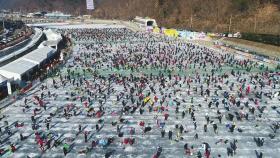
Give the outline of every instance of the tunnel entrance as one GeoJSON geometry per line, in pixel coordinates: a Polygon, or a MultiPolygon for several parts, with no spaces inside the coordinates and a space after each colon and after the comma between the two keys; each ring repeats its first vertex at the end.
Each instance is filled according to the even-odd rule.
{"type": "Polygon", "coordinates": [[[154,22],[152,21],[147,21],[147,26],[153,26],[154,24],[154,22]]]}

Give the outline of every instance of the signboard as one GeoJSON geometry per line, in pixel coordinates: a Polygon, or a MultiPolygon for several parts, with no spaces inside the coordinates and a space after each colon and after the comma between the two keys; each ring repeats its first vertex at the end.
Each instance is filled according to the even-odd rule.
{"type": "Polygon", "coordinates": [[[11,84],[8,80],[7,84],[8,92],[9,95],[13,94],[12,93],[11,84]]]}
{"type": "Polygon", "coordinates": [[[64,59],[64,53],[61,53],[60,56],[60,61],[63,61],[64,59]]]}
{"type": "Polygon", "coordinates": [[[94,10],[94,4],[93,0],[86,0],[87,4],[87,9],[90,10],[94,10]]]}

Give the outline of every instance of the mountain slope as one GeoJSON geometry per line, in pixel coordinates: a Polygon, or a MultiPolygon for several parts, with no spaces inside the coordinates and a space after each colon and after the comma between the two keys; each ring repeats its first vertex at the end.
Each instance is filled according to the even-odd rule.
{"type": "Polygon", "coordinates": [[[76,15],[92,13],[96,18],[121,19],[132,19],[136,16],[148,16],[156,19],[160,25],[169,27],[186,28],[197,30],[223,32],[229,30],[230,18],[231,20],[231,25],[230,30],[233,31],[252,32],[274,34],[280,34],[280,0],[95,0],[96,10],[92,12],[87,11],[85,5],[85,0],[0,0],[0,8],[10,8],[19,9],[26,11],[49,10],[50,11],[59,10],[71,13],[76,15]]]}

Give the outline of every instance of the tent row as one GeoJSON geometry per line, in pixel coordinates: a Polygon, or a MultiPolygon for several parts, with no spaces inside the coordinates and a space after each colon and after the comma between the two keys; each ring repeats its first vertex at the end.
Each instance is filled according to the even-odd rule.
{"type": "MultiPolygon", "coordinates": [[[[4,78],[15,80],[22,80],[22,78],[24,78],[28,80],[29,72],[33,72],[34,69],[38,67],[52,57],[57,50],[58,43],[62,40],[62,36],[59,34],[51,30],[47,30],[41,31],[40,29],[36,28],[35,27],[36,34],[31,38],[33,39],[31,43],[31,44],[35,43],[33,41],[38,41],[38,38],[42,36],[43,32],[46,36],[47,40],[41,43],[37,49],[12,62],[2,67],[0,67],[0,74],[2,77],[0,84],[5,82],[4,78]]],[[[20,50],[13,53],[10,55],[17,55],[20,50]]],[[[28,47],[23,49],[29,49],[29,44],[28,47]]]]}
{"type": "Polygon", "coordinates": [[[43,48],[39,48],[20,58],[0,68],[0,75],[8,79],[17,80],[19,80],[28,79],[31,71],[32,72],[37,68],[38,68],[54,55],[56,51],[55,50],[55,49],[48,47],[41,47],[43,48]]]}

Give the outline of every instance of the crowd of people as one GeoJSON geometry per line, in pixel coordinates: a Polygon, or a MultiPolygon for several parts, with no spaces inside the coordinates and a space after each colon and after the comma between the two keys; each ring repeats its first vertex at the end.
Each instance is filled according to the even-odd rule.
{"type": "Polygon", "coordinates": [[[35,87],[29,92],[7,108],[3,109],[1,113],[9,115],[2,119],[0,126],[1,138],[0,155],[9,156],[14,153],[15,158],[21,152],[24,156],[31,157],[41,155],[74,157],[80,154],[95,157],[151,157],[155,158],[166,157],[233,157],[274,157],[278,153],[280,120],[279,115],[280,87],[279,76],[271,66],[260,66],[259,61],[254,61],[226,52],[219,52],[213,49],[164,36],[141,32],[134,32],[126,28],[98,28],[94,29],[63,29],[58,31],[72,38],[74,44],[72,57],[59,72],[56,77],[48,77],[39,87],[35,87]]]}

